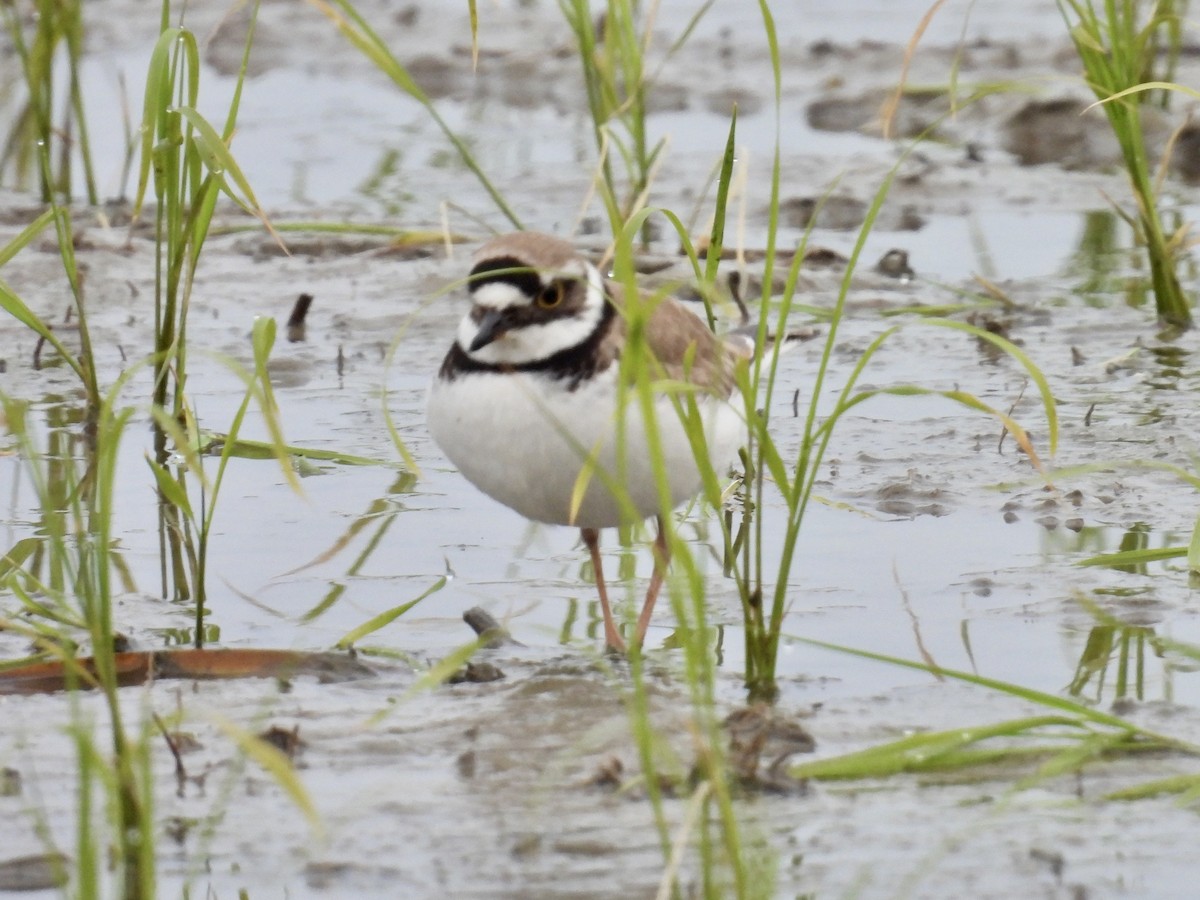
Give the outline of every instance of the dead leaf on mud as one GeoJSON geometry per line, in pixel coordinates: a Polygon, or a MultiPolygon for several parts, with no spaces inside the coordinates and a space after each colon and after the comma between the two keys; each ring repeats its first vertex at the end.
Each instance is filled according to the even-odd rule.
{"type": "Polygon", "coordinates": [[[742,787],[747,789],[789,793],[804,790],[806,782],[792,777],[786,772],[786,763],[794,754],[812,752],[817,744],[812,736],[795,718],[789,717],[768,704],[756,704],[733,711],[724,720],[730,743],[730,764],[742,787]]]}
{"type": "MultiPolygon", "coordinates": [[[[113,657],[117,682],[121,687],[163,679],[290,678],[299,675],[313,675],[323,682],[342,681],[372,676],[375,672],[348,654],[258,649],[178,650],[119,652],[113,657]]],[[[0,671],[0,695],[44,693],[65,690],[71,685],[88,690],[96,685],[95,662],[91,657],[29,664],[0,671]]]]}

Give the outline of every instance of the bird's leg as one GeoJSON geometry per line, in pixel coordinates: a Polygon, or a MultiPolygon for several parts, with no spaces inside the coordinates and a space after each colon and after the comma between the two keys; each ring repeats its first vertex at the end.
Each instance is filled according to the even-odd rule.
{"type": "Polygon", "coordinates": [[[666,538],[665,527],[662,517],[657,516],[658,533],[654,543],[654,568],[644,603],[637,623],[636,642],[641,647],[650,622],[654,606],[663,583],[670,560],[670,548],[666,538]]]}
{"type": "Polygon", "coordinates": [[[619,652],[624,652],[626,648],[625,642],[617,629],[607,595],[606,586],[602,569],[602,564],[599,548],[599,533],[597,529],[589,528],[581,528],[581,536],[589,551],[594,571],[604,623],[605,641],[607,647],[619,652]]]}

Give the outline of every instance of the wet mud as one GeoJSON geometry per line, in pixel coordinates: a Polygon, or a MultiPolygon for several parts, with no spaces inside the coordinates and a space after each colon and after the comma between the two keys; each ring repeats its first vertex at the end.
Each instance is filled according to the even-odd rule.
{"type": "MultiPolygon", "coordinates": [[[[457,280],[475,243],[508,226],[423,113],[364,63],[316,10],[265,1],[234,152],[276,222],[339,221],[439,230],[443,214],[464,243],[399,245],[390,235],[285,233],[289,255],[230,208],[204,250],[189,330],[192,399],[206,428],[224,430],[243,390],[224,359],[249,363],[253,317],[288,319],[299,296],[312,296],[299,340],[278,342],[271,365],[289,443],[390,461],[390,466],[313,465],[296,497],[269,461],[231,465],[211,548],[209,636],[223,647],[326,650],[361,623],[422,593],[450,569],[450,583],[358,648],[376,677],[328,683],[312,675],[217,682],[165,681],[123,691],[131,721],[147,708],[179,720],[172,745],[155,744],[164,897],[188,883],[217,895],[533,897],[654,896],[665,861],[630,729],[628,670],[602,654],[599,612],[576,533],[533,526],[475,493],[434,448],[424,428],[424,393],[464,308],[457,280]],[[271,777],[241,757],[224,727],[230,723],[278,742],[313,798],[321,824],[310,825],[271,777]],[[429,689],[421,675],[473,637],[460,618],[477,605],[496,617],[511,639],[479,652],[455,683],[429,689]],[[422,467],[419,479],[399,471],[387,417],[422,467]]],[[[887,104],[924,6],[862,2],[815,23],[802,7],[777,10],[783,69],[781,246],[791,248],[813,224],[799,300],[817,310],[833,306],[862,221],[889,171],[897,174],[855,271],[820,410],[825,415],[863,352],[884,329],[900,325],[864,373],[861,386],[964,390],[1020,421],[1051,476],[1040,474],[997,420],[937,397],[877,397],[842,420],[825,461],[789,588],[788,633],[959,669],[1081,699],[1182,739],[1200,740],[1195,664],[1177,653],[1147,653],[1139,689],[1118,699],[1114,669],[1081,666],[1101,614],[1180,642],[1200,643],[1193,593],[1182,559],[1119,570],[1077,566],[1081,559],[1125,546],[1187,544],[1198,494],[1163,465],[1194,472],[1200,412],[1195,335],[1161,331],[1130,234],[1109,203],[1127,195],[1100,112],[1091,110],[1055,10],[1030,2],[944,13],[918,50],[890,133],[928,136],[914,148],[883,136],[887,104]],[[985,342],[924,322],[925,314],[953,315],[1011,339],[1043,370],[1058,405],[1057,452],[1028,374],[985,342]]],[[[748,837],[776,861],[777,896],[1046,897],[1185,896],[1195,880],[1194,813],[1165,797],[1118,805],[1102,797],[1130,783],[1192,770],[1168,756],[1103,764],[1017,792],[1011,771],[853,783],[788,783],[786,762],[807,753],[830,756],[922,731],[975,725],[1039,711],[1025,701],[785,640],[776,722],[744,708],[740,600],[721,570],[718,533],[700,512],[681,525],[705,568],[722,675],[718,689],[748,837]]],[[[479,153],[480,162],[527,224],[603,247],[599,207],[581,211],[594,159],[576,61],[555,3],[481,4],[479,67],[472,72],[466,12],[429,3],[366,2],[359,9],[479,153]]],[[[775,119],[762,27],[737,4],[720,4],[657,78],[650,129],[671,136],[651,201],[684,213],[692,209],[724,147],[732,104],[740,114],[737,253],[721,265],[751,287],[761,285],[775,119]]],[[[61,694],[0,698],[0,767],[0,871],[52,886],[57,852],[71,853],[74,825],[72,707],[61,694]]],[[[152,345],[153,242],[116,201],[104,215],[78,210],[78,245],[98,365],[111,381],[152,345]]],[[[149,651],[192,643],[192,608],[162,601],[146,428],[129,432],[119,471],[118,551],[127,570],[115,616],[137,646],[149,651]]],[[[650,709],[668,782],[686,785],[698,752],[666,603],[650,631],[650,709]]],[[[0,318],[0,387],[33,403],[44,429],[78,427],[75,381],[12,318],[0,318]]],[[[118,69],[137,87],[158,19],[124,0],[98,0],[87,44],[97,108],[111,103],[118,69]]],[[[784,356],[772,413],[777,442],[796,450],[828,323],[810,309],[788,324],[817,333],[784,356]]],[[[220,4],[194,3],[188,23],[206,39],[202,93],[217,111],[241,60],[243,21],[220,4]]],[[[49,237],[4,266],[3,279],[43,315],[62,323],[70,299],[49,237]]],[[[0,445],[0,529],[9,545],[35,527],[34,494],[7,440],[0,445]]],[[[1200,212],[1193,125],[1175,141],[1163,202],[1186,218],[1200,212]]],[[[622,573],[614,593],[634,604],[651,572],[650,554],[605,536],[606,571],[622,573]]],[[[102,180],[118,199],[123,148],[112,121],[95,125],[102,180]]],[[[684,280],[688,272],[666,228],[647,256],[647,279],[684,280]]],[[[26,192],[0,194],[0,242],[9,240],[41,210],[26,192]]],[[[1146,122],[1155,153],[1187,119],[1182,103],[1146,122]]],[[[663,59],[684,4],[666,3],[653,53],[663,59]]],[[[687,816],[686,798],[667,792],[663,808],[673,835],[687,816]]],[[[150,393],[145,369],[125,389],[134,406],[150,393]]],[[[768,535],[783,532],[782,504],[763,509],[768,535]]],[[[24,656],[24,641],[0,631],[3,657],[24,656]]],[[[0,54],[0,84],[16,84],[11,54],[0,54]]],[[[1195,54],[1186,54],[1179,80],[1196,84],[1195,54]]],[[[685,893],[699,883],[692,854],[684,865],[685,893]]],[[[98,698],[83,696],[77,708],[99,722],[98,698]]],[[[0,121],[11,115],[16,94],[0,94],[0,121]]]]}

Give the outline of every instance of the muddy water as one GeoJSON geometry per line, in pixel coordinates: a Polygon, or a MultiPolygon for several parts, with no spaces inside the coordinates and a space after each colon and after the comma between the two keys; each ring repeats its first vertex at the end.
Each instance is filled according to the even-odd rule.
{"type": "MultiPolygon", "coordinates": [[[[462,311],[461,297],[436,292],[463,272],[470,246],[411,259],[369,239],[297,238],[284,258],[260,235],[221,234],[207,244],[192,321],[191,397],[204,423],[222,431],[239,399],[239,383],[220,358],[249,359],[248,333],[255,314],[284,318],[300,291],[316,296],[304,343],[279,342],[272,364],[289,442],[393,461],[383,403],[423,469],[415,482],[393,467],[319,467],[296,497],[270,463],[237,462],[228,473],[211,552],[209,623],[225,645],[326,648],[358,624],[423,592],[450,567],[451,584],[369,641],[408,661],[378,662],[378,678],[343,684],[240,682],[127,690],[130,713],[181,709],[200,746],[185,758],[189,779],[177,796],[170,758],[157,753],[165,896],[185,882],[225,895],[351,896],[572,897],[653,894],[664,867],[647,802],[586,784],[615,758],[637,771],[622,701],[628,681],[599,657],[599,619],[575,534],[530,525],[472,491],[431,444],[423,426],[424,391],[462,311]],[[412,693],[418,669],[466,640],[461,612],[480,604],[505,621],[522,645],[488,652],[505,680],[412,693]],[[238,760],[221,722],[300,728],[299,771],[322,817],[313,829],[264,774],[238,760]],[[390,366],[386,351],[406,327],[390,366]]],[[[962,388],[1019,417],[1048,454],[1046,425],[1022,370],[963,336],[891,312],[960,302],[982,274],[1012,301],[975,313],[1022,345],[1048,376],[1062,417],[1057,466],[1105,465],[1044,484],[993,421],[937,398],[878,399],[855,409],[836,432],[792,576],[787,633],[962,669],[1056,694],[1071,683],[1095,622],[1079,600],[1177,641],[1200,641],[1187,575],[1176,562],[1129,574],[1073,564],[1139,533],[1152,546],[1185,543],[1195,516],[1195,494],[1172,476],[1131,466],[1146,459],[1192,468],[1197,411],[1193,334],[1166,342],[1132,285],[1139,274],[1129,235],[1105,209],[1125,184],[1102,165],[1111,150],[1095,120],[1076,117],[1081,98],[1052,5],[1028,3],[940,14],[914,63],[913,83],[945,84],[958,56],[961,81],[1032,86],[966,106],[903,163],[854,284],[823,410],[874,336],[902,322],[864,376],[864,384],[962,388]],[[871,269],[889,248],[905,249],[916,277],[899,281],[871,269]],[[1043,165],[1020,165],[1032,120],[1050,140],[1043,165]]],[[[1136,779],[1187,771],[1187,763],[1160,758],[1091,769],[1083,777],[1012,795],[1011,780],[895,779],[876,785],[813,785],[806,795],[747,799],[746,824],[775,854],[780,896],[1186,896],[1193,878],[1194,815],[1163,799],[1118,807],[1097,798],[1136,779]]],[[[358,60],[317,13],[267,2],[234,152],[275,217],[436,225],[447,199],[451,226],[478,239],[504,223],[422,114],[358,60]]],[[[482,4],[482,74],[470,75],[464,18],[432,15],[433,4],[362,8],[479,150],[482,163],[528,225],[565,232],[577,221],[592,159],[575,69],[554,4],[482,4]]],[[[805,3],[777,10],[787,84],[781,110],[785,199],[797,210],[835,181],[836,215],[817,224],[814,243],[847,254],[863,210],[898,155],[873,124],[923,5],[861,2],[818,14],[805,3]]],[[[745,243],[761,245],[774,124],[761,30],[739,4],[721,3],[660,78],[652,130],[672,136],[654,201],[686,212],[723,146],[729,100],[739,99],[745,243]]],[[[980,724],[1033,711],[1012,699],[790,641],[782,654],[782,711],[800,716],[829,756],[920,730],[980,724]]],[[[57,696],[4,700],[0,763],[22,773],[22,791],[0,798],[2,856],[45,851],[39,820],[69,853],[73,823],[71,705],[57,696]]],[[[112,378],[148,344],[153,248],[143,236],[88,223],[81,239],[99,364],[112,378]]],[[[116,615],[143,647],[190,640],[191,609],[164,602],[142,423],[125,435],[116,535],[131,579],[116,615]]],[[[134,96],[156,24],[140,7],[104,0],[86,70],[96,109],[112,109],[120,69],[134,96]]],[[[1132,719],[1184,739],[1198,739],[1198,684],[1186,661],[1149,655],[1132,719]]],[[[69,418],[79,399],[65,370],[31,368],[34,340],[10,320],[0,320],[4,391],[32,400],[46,423],[69,418]]],[[[735,589],[721,577],[703,517],[684,524],[707,568],[713,620],[721,630],[722,702],[737,704],[742,649],[735,589]]],[[[654,650],[653,715],[686,769],[692,758],[675,654],[654,650]]],[[[4,279],[48,316],[65,304],[52,245],[42,245],[5,266],[4,279]]],[[[773,418],[784,447],[799,443],[791,396],[809,397],[820,352],[814,341],[785,356],[773,418]]],[[[30,533],[34,495],[14,456],[0,455],[3,545],[30,533]]],[[[242,38],[228,25],[205,46],[204,108],[222,111],[242,38]]],[[[93,116],[102,184],[120,194],[119,116],[93,116]]],[[[804,302],[831,306],[843,271],[835,266],[805,273],[804,302]]],[[[622,553],[609,537],[608,568],[633,567],[629,595],[640,592],[651,567],[646,552],[622,553]]],[[[1114,702],[1113,665],[1080,688],[1104,709],[1114,702]]],[[[17,233],[31,200],[6,194],[3,237],[17,233]]],[[[920,130],[943,110],[904,107],[901,130],[920,130]]],[[[197,3],[191,25],[208,35],[225,10],[197,3]]],[[[1195,211],[1196,191],[1170,179],[1166,202],[1195,211]]],[[[664,608],[649,636],[658,649],[673,631],[664,608]]],[[[665,4],[659,27],[669,33],[683,4],[665,4]]],[[[149,393],[144,374],[129,386],[131,404],[149,393]]],[[[780,530],[777,502],[765,509],[770,534],[780,530]]],[[[799,238],[803,217],[788,221],[784,242],[799,238]]]]}

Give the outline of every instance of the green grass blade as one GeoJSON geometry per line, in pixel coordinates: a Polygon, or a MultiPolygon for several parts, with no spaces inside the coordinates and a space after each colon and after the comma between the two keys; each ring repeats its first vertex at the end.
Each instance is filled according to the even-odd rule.
{"type": "Polygon", "coordinates": [[[252,327],[252,343],[261,414],[264,420],[282,472],[287,482],[297,494],[304,494],[297,476],[290,463],[280,419],[278,405],[275,399],[268,369],[268,360],[276,338],[276,323],[273,317],[257,317],[252,327]]]}
{"type": "Polygon", "coordinates": [[[54,219],[54,209],[47,209],[25,228],[14,238],[0,250],[0,267],[6,264],[22,250],[29,246],[32,242],[54,219]]]}
{"type": "MultiPolygon", "coordinates": [[[[1114,567],[1135,566],[1172,559],[1181,558],[1189,556],[1190,548],[1182,547],[1163,547],[1121,551],[1117,552],[1096,555],[1079,561],[1076,565],[1088,567],[1114,567]]],[[[1193,544],[1195,541],[1195,534],[1193,534],[1193,544]]]]}
{"type": "Polygon", "coordinates": [[[804,637],[789,635],[789,639],[811,646],[905,668],[921,671],[971,684],[1016,697],[1085,721],[1142,735],[1184,752],[1200,755],[1200,746],[1158,735],[1144,730],[1125,719],[1056,695],[964,671],[944,668],[888,655],[804,637]]]}
{"type": "Polygon", "coordinates": [[[417,597],[398,606],[379,614],[353,629],[341,638],[335,645],[337,649],[348,649],[362,638],[379,630],[404,614],[428,597],[436,593],[446,586],[449,580],[449,576],[442,576],[417,597]]]}
{"type": "Polygon", "coordinates": [[[1084,728],[1077,719],[1061,716],[1040,716],[1007,721],[991,725],[957,729],[914,735],[881,745],[829,759],[807,762],[789,767],[789,773],[798,778],[847,779],[886,777],[910,771],[938,769],[941,757],[952,757],[955,768],[963,763],[961,752],[975,744],[995,738],[1011,738],[1025,735],[1050,727],[1075,729],[1084,728]]]}
{"type": "Polygon", "coordinates": [[[320,837],[324,831],[323,821],[289,758],[276,747],[225,718],[214,714],[211,719],[221,731],[231,738],[245,756],[255,762],[268,773],[290,798],[295,806],[305,817],[314,833],[320,837]]]}
{"type": "Polygon", "coordinates": [[[235,84],[234,93],[227,112],[225,125],[222,133],[223,141],[226,145],[232,140],[236,127],[236,123],[249,64],[251,50],[256,32],[261,0],[254,0],[254,5],[249,17],[249,23],[241,62],[235,84]]]}
{"type": "Polygon", "coordinates": [[[1012,342],[992,332],[969,323],[947,319],[932,318],[923,320],[928,324],[965,332],[981,340],[987,341],[1017,361],[1025,370],[1038,389],[1047,421],[1048,431],[1049,454],[1052,458],[1056,454],[1058,442],[1058,425],[1057,406],[1048,382],[1043,372],[1022,349],[1012,342]]]}
{"type": "Polygon", "coordinates": [[[207,120],[193,107],[177,107],[176,111],[187,120],[194,130],[193,140],[204,165],[228,196],[248,212],[258,205],[248,182],[233,158],[221,137],[207,120]],[[237,188],[241,191],[240,195],[229,186],[226,175],[232,178],[237,188]]]}
{"type": "MultiPolygon", "coordinates": [[[[726,209],[733,168],[736,157],[736,148],[735,144],[737,117],[737,109],[735,105],[731,114],[728,136],[722,160],[717,192],[712,229],[706,254],[704,285],[711,287],[715,281],[724,243],[726,209]]],[[[705,295],[705,309],[710,329],[715,329],[715,322],[710,299],[706,290],[705,295]]]]}
{"type": "Polygon", "coordinates": [[[50,326],[28,308],[6,284],[0,281],[0,308],[41,337],[50,344],[83,382],[87,384],[87,374],[78,359],[59,340],[50,326]]]}
{"type": "Polygon", "coordinates": [[[1187,551],[1187,559],[1189,571],[1196,573],[1200,573],[1200,515],[1195,523],[1187,551]]]}
{"type": "Polygon", "coordinates": [[[469,25],[471,38],[472,64],[473,70],[478,68],[479,43],[478,40],[478,32],[479,22],[477,4],[476,0],[468,0],[469,25]]]}
{"type": "Polygon", "coordinates": [[[430,98],[420,87],[349,0],[308,0],[333,22],[336,28],[382,72],[406,93],[421,104],[458,153],[461,160],[476,177],[503,215],[519,230],[524,227],[492,182],[488,179],[464,141],[453,131],[441,116],[430,98]]]}
{"type": "Polygon", "coordinates": [[[4,556],[0,558],[0,583],[4,582],[7,578],[22,567],[25,562],[44,542],[41,538],[30,537],[21,539],[11,546],[4,556]]]}
{"type": "Polygon", "coordinates": [[[147,455],[146,460],[153,474],[157,488],[164,499],[169,503],[177,508],[191,521],[195,521],[189,498],[183,486],[170,473],[165,467],[158,464],[147,455]]]}
{"type": "Polygon", "coordinates": [[[155,142],[162,139],[164,111],[174,105],[171,93],[171,57],[177,45],[183,45],[186,53],[197,52],[194,36],[178,28],[166,28],[160,35],[151,54],[143,105],[143,119],[139,130],[141,147],[138,182],[133,207],[135,218],[141,210],[153,167],[155,142]]]}

